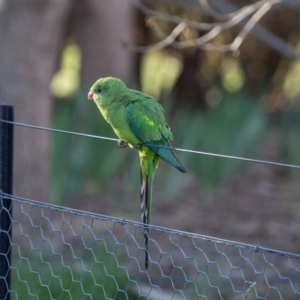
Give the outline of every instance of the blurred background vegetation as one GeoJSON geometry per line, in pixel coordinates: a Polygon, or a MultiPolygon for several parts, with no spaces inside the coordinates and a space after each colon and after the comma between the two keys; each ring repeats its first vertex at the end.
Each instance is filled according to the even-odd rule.
{"type": "MultiPolygon", "coordinates": [[[[15,104],[16,121],[37,125],[110,137],[114,137],[112,130],[104,121],[94,104],[85,98],[89,88],[97,78],[108,76],[120,77],[130,86],[152,95],[162,103],[175,138],[172,146],[219,154],[274,160],[291,164],[300,164],[300,141],[298,132],[299,124],[300,64],[299,5],[297,1],[218,1],[154,1],[140,0],[75,2],[70,0],[39,2],[35,0],[24,0],[21,7],[16,0],[1,2],[0,42],[3,46],[0,56],[0,98],[2,102],[15,104]],[[255,22],[243,39],[239,48],[232,47],[249,20],[265,3],[269,4],[268,12],[255,22]],[[203,24],[213,30],[220,29],[207,43],[186,47],[179,47],[186,42],[197,41],[207,34],[208,30],[203,29],[203,24]],[[172,33],[177,23],[186,23],[173,42],[162,46],[161,42],[172,33]],[[227,26],[239,13],[255,6],[254,10],[234,26],[227,26]]],[[[135,150],[119,150],[114,142],[15,127],[15,193],[24,197],[63,204],[69,202],[76,206],[84,198],[95,200],[101,198],[101,209],[115,202],[121,212],[132,207],[125,201],[118,205],[119,195],[126,199],[136,198],[138,193],[139,175],[138,159],[135,150]]],[[[232,184],[252,173],[252,164],[233,160],[178,152],[178,156],[188,170],[184,176],[162,161],[157,176],[155,193],[162,203],[174,199],[187,201],[184,195],[191,194],[199,203],[232,188],[232,184]]],[[[299,172],[286,169],[279,174],[288,180],[299,177],[299,172]]],[[[266,173],[265,181],[272,180],[270,173],[266,173]]]]}
{"type": "MultiPolygon", "coordinates": [[[[251,14],[235,26],[227,26],[239,12],[262,2],[237,0],[216,2],[196,1],[153,1],[127,0],[120,3],[116,1],[102,3],[92,0],[84,4],[66,0],[61,3],[57,1],[47,1],[41,6],[34,0],[25,0],[20,8],[17,0],[1,2],[0,10],[1,16],[0,42],[2,39],[0,93],[1,101],[15,104],[17,121],[39,125],[106,136],[114,136],[112,131],[86,97],[87,90],[97,78],[108,76],[120,77],[131,87],[139,89],[156,97],[165,106],[167,119],[171,126],[175,137],[174,146],[213,153],[250,157],[260,157],[270,138],[277,137],[278,156],[273,158],[283,162],[300,164],[298,129],[299,121],[300,68],[299,57],[299,4],[294,1],[278,1],[276,6],[271,0],[269,10],[243,39],[239,48],[232,51],[225,45],[231,45],[244,27],[251,14]],[[207,34],[207,30],[198,28],[202,24],[213,27],[221,27],[218,33],[206,43],[212,50],[206,49],[204,44],[188,47],[180,47],[181,43],[196,41],[207,34]],[[179,21],[188,22],[173,44],[159,47],[151,47],[169,35],[179,21]]],[[[125,191],[133,194],[138,185],[137,175],[128,175],[128,169],[133,170],[138,168],[136,153],[126,150],[120,152],[112,142],[75,137],[16,128],[15,190],[17,194],[40,200],[61,203],[78,195],[97,195],[125,191]]],[[[191,182],[196,180],[203,193],[212,193],[228,179],[249,166],[238,161],[182,153],[178,153],[189,171],[185,177],[171,171],[162,163],[160,172],[167,183],[162,188],[167,198],[189,187],[191,182]]]]}
{"type": "MultiPolygon", "coordinates": [[[[2,0],[0,4],[0,101],[15,105],[15,121],[36,125],[110,137],[115,137],[92,102],[88,102],[86,96],[90,86],[100,77],[113,76],[121,78],[130,86],[152,95],[164,106],[167,120],[173,131],[175,147],[227,155],[270,160],[300,165],[300,103],[300,6],[298,0],[267,1],[221,0],[209,1],[187,0],[135,0],[83,1],[61,0],[2,0]],[[205,49],[205,45],[184,48],[176,47],[177,43],[196,40],[208,32],[188,25],[177,37],[175,42],[152,51],[151,45],[155,45],[174,31],[176,18],[219,26],[250,5],[264,2],[272,4],[268,12],[257,22],[236,51],[223,51],[225,45],[231,45],[246,24],[242,22],[232,27],[225,27],[209,42],[213,49],[205,49]],[[141,3],[152,11],[145,10],[141,3]]],[[[153,217],[154,224],[168,227],[294,251],[299,250],[299,171],[256,165],[235,160],[178,152],[178,156],[188,171],[183,175],[161,161],[155,182],[153,217]]],[[[139,168],[136,150],[117,149],[116,142],[15,127],[14,194],[46,202],[53,202],[95,212],[139,220],[138,194],[139,190],[139,168]]],[[[27,277],[29,272],[26,266],[20,266],[20,279],[27,277]]],[[[52,275],[46,269],[41,275],[47,283],[52,275]]],[[[62,284],[69,286],[69,273],[62,284]]],[[[25,293],[21,282],[18,293],[25,293]]],[[[18,286],[18,278],[13,277],[14,285],[18,286]]],[[[39,283],[32,279],[32,284],[35,288],[39,283]]]]}
{"type": "MultiPolygon", "coordinates": [[[[135,54],[135,72],[122,77],[128,84],[156,97],[161,101],[166,110],[167,117],[175,135],[174,146],[207,152],[246,157],[259,157],[262,149],[270,137],[276,136],[278,140],[279,161],[294,164],[300,163],[298,128],[299,122],[300,64],[298,60],[292,60],[277,52],[250,34],[243,43],[237,56],[231,52],[211,51],[204,51],[195,47],[183,50],[170,47],[155,51],[135,54]]],[[[122,190],[132,193],[137,190],[138,180],[137,176],[128,176],[128,164],[133,164],[134,168],[138,168],[137,160],[134,154],[116,149],[116,143],[55,134],[52,137],[52,180],[51,199],[60,202],[79,193],[109,193],[116,190],[116,181],[122,183],[123,188],[118,188],[118,193],[122,190]]],[[[86,101],[87,86],[82,83],[81,77],[82,51],[74,36],[70,35],[66,40],[62,49],[59,67],[51,82],[51,91],[55,101],[52,127],[106,136],[113,136],[112,131],[92,105],[86,101]]],[[[204,192],[213,192],[223,180],[248,167],[244,162],[178,153],[188,170],[188,179],[183,180],[181,174],[171,173],[163,167],[161,172],[164,178],[172,178],[166,185],[164,192],[169,196],[187,187],[192,176],[196,177],[204,192]]],[[[298,27],[299,11],[284,8],[276,10],[262,20],[263,26],[297,49],[300,47],[298,27]],[[273,22],[278,19],[286,22],[273,22]]],[[[157,42],[157,38],[145,20],[146,16],[141,11],[136,11],[134,31],[136,36],[135,43],[150,44],[157,42]]],[[[202,22],[208,17],[190,9],[178,10],[178,6],[162,3],[151,6],[156,11],[171,15],[175,14],[190,20],[202,22]]],[[[220,33],[213,41],[216,45],[229,44],[237,33],[237,27],[220,33]]],[[[187,30],[181,35],[183,39],[194,35],[198,36],[201,32],[187,30]]],[[[171,31],[173,26],[170,22],[160,21],[163,28],[167,31],[171,31]]]]}

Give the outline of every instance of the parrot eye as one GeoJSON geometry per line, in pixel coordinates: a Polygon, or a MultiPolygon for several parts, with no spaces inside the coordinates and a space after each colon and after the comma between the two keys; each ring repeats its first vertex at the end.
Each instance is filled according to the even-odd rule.
{"type": "Polygon", "coordinates": [[[98,88],[97,91],[99,93],[101,93],[102,89],[100,88],[98,88]]]}

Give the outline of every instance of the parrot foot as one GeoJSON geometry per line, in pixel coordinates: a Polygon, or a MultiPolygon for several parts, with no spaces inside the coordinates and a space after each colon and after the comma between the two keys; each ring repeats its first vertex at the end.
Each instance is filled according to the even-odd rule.
{"type": "Polygon", "coordinates": [[[142,143],[138,144],[134,144],[134,146],[133,144],[134,148],[138,149],[142,147],[142,143]]]}
{"type": "Polygon", "coordinates": [[[125,148],[129,145],[124,141],[122,140],[118,140],[118,146],[117,144],[118,148],[125,148]]]}

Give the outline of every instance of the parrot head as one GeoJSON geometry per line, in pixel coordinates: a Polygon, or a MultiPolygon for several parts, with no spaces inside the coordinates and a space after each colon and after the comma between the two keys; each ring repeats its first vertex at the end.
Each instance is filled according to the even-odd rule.
{"type": "Polygon", "coordinates": [[[101,78],[96,81],[92,86],[87,96],[89,100],[93,100],[98,104],[109,104],[117,99],[123,89],[127,89],[125,85],[120,79],[111,77],[107,77],[105,78],[101,78]]]}

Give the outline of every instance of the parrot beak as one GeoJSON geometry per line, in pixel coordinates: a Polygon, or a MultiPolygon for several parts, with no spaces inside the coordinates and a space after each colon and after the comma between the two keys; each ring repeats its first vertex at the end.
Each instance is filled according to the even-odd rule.
{"type": "Polygon", "coordinates": [[[88,100],[92,100],[93,99],[94,93],[91,91],[90,90],[87,96],[88,100]]]}

